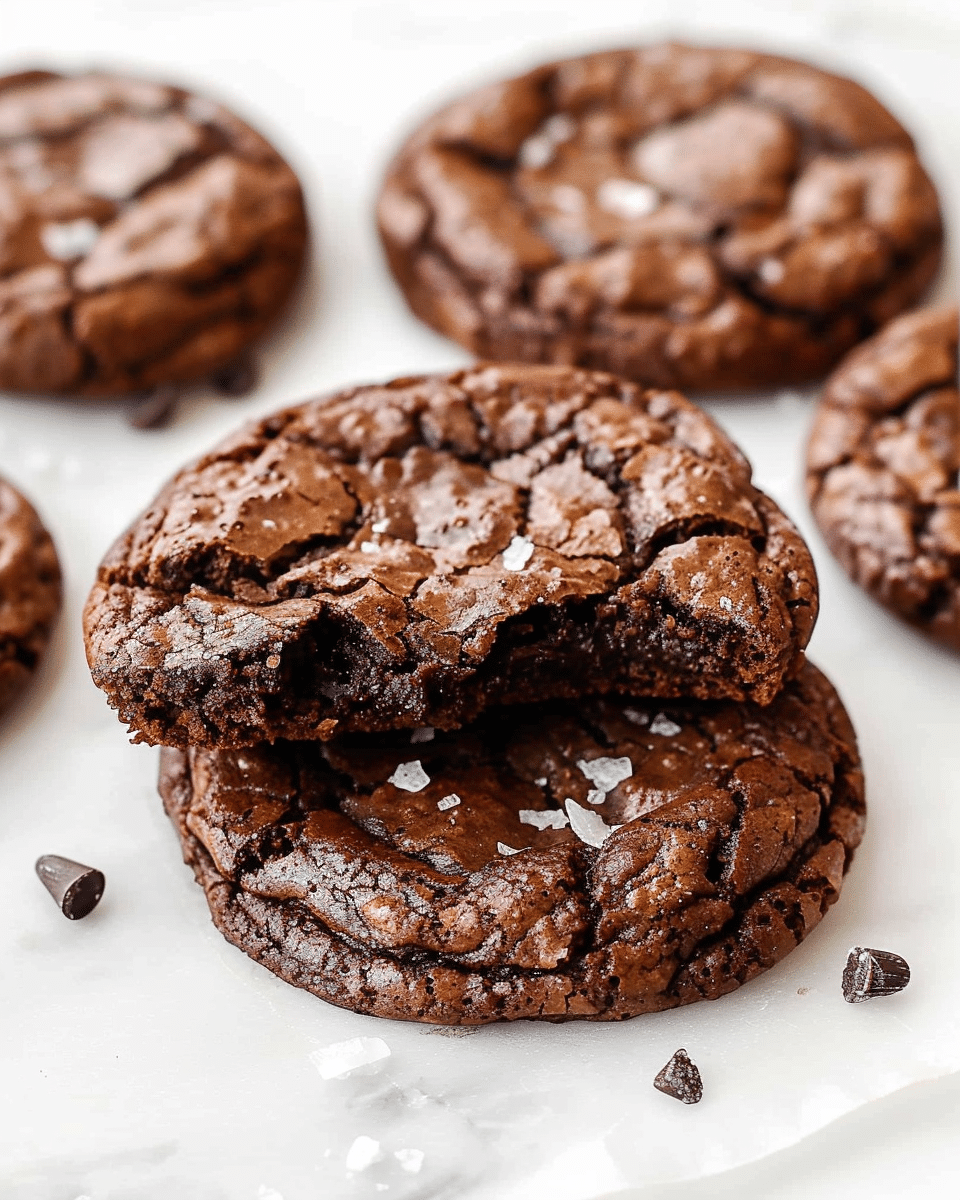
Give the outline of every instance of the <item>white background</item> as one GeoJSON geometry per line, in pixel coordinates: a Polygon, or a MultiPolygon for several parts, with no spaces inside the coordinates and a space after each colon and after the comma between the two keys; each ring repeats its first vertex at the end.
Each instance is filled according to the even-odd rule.
{"type": "Polygon", "coordinates": [[[954,1131],[960,1106],[958,912],[960,662],[902,627],[859,594],[827,556],[802,501],[801,468],[811,397],[786,392],[708,404],[752,457],[758,481],[802,524],[821,571],[822,614],[810,654],[835,680],[859,729],[868,782],[870,825],[841,902],[814,937],[773,972],[722,1001],[621,1025],[493,1028],[458,1037],[339,1012],[276,980],[216,935],[155,796],[156,751],[132,747],[85,672],[78,615],[101,552],[174,469],[244,418],[343,384],[463,364],[464,354],[413,321],[385,274],[370,214],[384,160],[411,123],[452,92],[559,54],[673,34],[788,50],[849,72],[875,88],[914,131],[945,196],[960,195],[960,7],[947,0],[799,0],[795,4],[668,0],[326,2],[189,0],[9,1],[2,6],[2,70],[30,64],[119,66],[194,86],[226,100],[276,140],[304,180],[317,239],[316,259],[295,311],[263,355],[264,385],[238,404],[195,396],[173,429],[149,434],[129,430],[118,407],[0,397],[0,471],[27,491],[44,515],[61,549],[68,594],[55,645],[30,696],[0,729],[0,1198],[11,1200],[334,1200],[380,1196],[425,1200],[591,1200],[602,1195],[660,1200],[835,1196],[861,1200],[952,1190],[960,1181],[954,1131]],[[915,968],[907,993],[876,1005],[846,1006],[839,997],[839,971],[853,942],[899,950],[915,968]],[[50,851],[99,865],[109,879],[103,904],[82,924],[64,922],[33,875],[33,859],[50,851]],[[353,1036],[382,1037],[392,1053],[366,1074],[324,1081],[309,1054],[353,1036]],[[688,1109],[653,1091],[649,1081],[678,1045],[686,1046],[705,1074],[705,1101],[688,1109]],[[363,1171],[347,1171],[347,1152],[360,1134],[379,1141],[383,1158],[363,1171]],[[422,1150],[420,1171],[405,1172],[395,1150],[422,1150]]]}

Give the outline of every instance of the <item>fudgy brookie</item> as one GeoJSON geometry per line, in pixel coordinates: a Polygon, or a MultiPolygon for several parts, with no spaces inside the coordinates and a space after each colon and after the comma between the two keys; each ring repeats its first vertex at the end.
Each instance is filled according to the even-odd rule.
{"type": "Polygon", "coordinates": [[[31,504],[11,485],[0,478],[0,712],[4,711],[30,680],[48,644],[61,601],[61,574],[54,543],[31,504]]]}
{"type": "Polygon", "coordinates": [[[163,384],[205,380],[230,365],[269,326],[289,297],[304,259],[307,231],[301,190],[293,172],[271,145],[227,109],[175,87],[109,74],[59,75],[43,70],[0,78],[0,389],[88,396],[135,393],[163,384]]]}
{"type": "Polygon", "coordinates": [[[698,389],[751,387],[811,379],[825,373],[847,349],[919,298],[940,262],[942,231],[937,196],[904,127],[860,85],[801,62],[729,48],[658,45],[593,54],[550,64],[467,95],[430,118],[403,146],[389,169],[379,202],[379,225],[393,273],[417,316],[484,358],[565,363],[610,370],[650,385],[698,389]]]}
{"type": "Polygon", "coordinates": [[[863,784],[853,730],[837,695],[823,675],[808,663],[767,708],[748,703],[591,699],[491,711],[466,731],[359,735],[334,742],[297,742],[230,751],[163,750],[160,789],[217,925],[228,939],[286,980],[338,1005],[382,1016],[459,1025],[521,1018],[613,1020],[723,995],[779,961],[811,931],[836,899],[864,824],[863,784]]]}
{"type": "Polygon", "coordinates": [[[325,738],[351,731],[466,724],[487,706],[618,689],[638,694],[770,701],[801,664],[817,611],[816,577],[807,547],[777,505],[751,485],[748,462],[709,418],[677,393],[643,389],[610,376],[565,368],[482,365],[450,376],[413,378],[357,389],[285,410],[249,426],[175,477],[107,554],[85,609],[85,634],[93,677],[139,740],[177,746],[235,747],[278,738],[325,738]]]}
{"type": "Polygon", "coordinates": [[[900,318],[850,355],[829,380],[819,403],[807,457],[807,481],[812,511],[830,547],[852,578],[885,606],[933,636],[960,650],[960,395],[957,388],[958,310],[953,307],[923,311],[900,318]]]}

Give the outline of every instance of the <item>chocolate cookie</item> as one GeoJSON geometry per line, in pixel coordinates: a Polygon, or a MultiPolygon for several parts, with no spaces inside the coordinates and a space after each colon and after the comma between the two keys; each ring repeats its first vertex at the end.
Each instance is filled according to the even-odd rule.
{"type": "Polygon", "coordinates": [[[240,746],[278,738],[309,739],[352,731],[465,724],[486,706],[617,689],[641,694],[770,700],[799,665],[817,613],[816,577],[805,543],[775,504],[751,485],[749,464],[709,417],[676,393],[647,391],[610,376],[565,368],[482,365],[450,376],[411,378],[355,389],[285,410],[248,427],[175,477],[107,555],[87,604],[84,629],[93,677],[140,740],[169,745],[240,746]]]}
{"type": "Polygon", "coordinates": [[[932,635],[960,650],[960,394],[957,387],[958,309],[944,307],[902,317],[850,355],[829,380],[819,404],[808,451],[807,483],[813,513],[830,547],[852,578],[884,605],[932,635]]]}
{"type": "Polygon", "coordinates": [[[939,267],[942,236],[938,199],[906,131],[876,99],[854,82],[788,59],[730,49],[659,45],[565,60],[475,92],[439,112],[408,140],[389,169],[379,204],[379,224],[393,274],[420,318],[483,357],[573,364],[610,370],[651,385],[698,389],[731,389],[797,382],[820,376],[851,346],[919,297],[939,267]]]}
{"type": "Polygon", "coordinates": [[[518,1019],[619,1019],[723,995],[779,961],[813,929],[836,897],[864,824],[863,782],[852,727],[829,681],[808,663],[771,705],[595,699],[491,712],[472,728],[451,734],[359,735],[343,743],[281,743],[237,751],[163,750],[160,790],[221,933],[273,972],[331,1002],[374,1015],[452,1024],[518,1019]]]}
{"type": "Polygon", "coordinates": [[[267,328],[289,296],[304,258],[307,228],[299,183],[290,168],[266,141],[226,109],[174,87],[107,74],[63,76],[42,70],[0,78],[0,390],[82,395],[130,394],[165,383],[201,380],[231,363],[267,328]]]}
{"type": "Polygon", "coordinates": [[[61,600],[61,578],[59,565],[52,539],[29,502],[11,485],[0,479],[0,711],[5,710],[29,681],[48,643],[61,600]]]}

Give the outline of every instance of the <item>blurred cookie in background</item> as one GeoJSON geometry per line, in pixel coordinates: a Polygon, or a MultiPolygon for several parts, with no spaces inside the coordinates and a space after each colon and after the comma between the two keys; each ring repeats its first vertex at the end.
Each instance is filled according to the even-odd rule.
{"type": "Polygon", "coordinates": [[[647,384],[692,390],[748,388],[796,383],[822,376],[848,349],[921,296],[940,265],[942,230],[938,198],[904,127],[863,86],[801,62],[746,51],[667,44],[599,53],[545,65],[521,77],[480,89],[439,111],[410,137],[388,169],[377,209],[380,229],[393,274],[418,317],[482,357],[568,364],[608,370],[647,384]]]}
{"type": "Polygon", "coordinates": [[[855,350],[829,379],[819,404],[808,449],[807,486],[812,510],[830,548],[853,579],[889,609],[940,640],[960,650],[960,394],[957,387],[958,315],[956,307],[929,309],[896,320],[874,338],[855,350]]]}
{"type": "Polygon", "coordinates": [[[47,646],[61,602],[61,574],[56,551],[51,538],[32,506],[14,487],[0,478],[0,713],[7,709],[29,682],[47,646]]]}
{"type": "Polygon", "coordinates": [[[172,86],[104,73],[64,76],[42,70],[0,78],[0,390],[73,396],[138,395],[165,385],[210,381],[235,392],[249,346],[268,328],[288,300],[303,264],[308,236],[301,188],[291,168],[268,142],[224,107],[172,86]]]}

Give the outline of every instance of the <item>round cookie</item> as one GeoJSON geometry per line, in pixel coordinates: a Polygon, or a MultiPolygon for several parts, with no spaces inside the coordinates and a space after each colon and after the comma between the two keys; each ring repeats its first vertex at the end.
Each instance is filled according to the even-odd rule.
{"type": "Polygon", "coordinates": [[[799,665],[817,613],[817,584],[810,553],[785,515],[751,484],[749,464],[709,417],[677,393],[644,390],[611,376],[566,368],[482,365],[447,376],[410,378],[354,389],[279,412],[247,427],[175,477],[105,557],[84,613],[87,654],[95,681],[141,741],[170,745],[241,746],[279,738],[327,738],[350,731],[464,725],[485,707],[622,688],[635,694],[770,700],[799,665]]]}
{"type": "Polygon", "coordinates": [[[437,113],[406,142],[388,170],[378,207],[379,226],[393,274],[419,318],[484,358],[573,364],[616,372],[646,384],[687,389],[736,389],[799,382],[823,375],[846,350],[920,297],[939,265],[942,235],[938,198],[902,125],[859,84],[792,60],[749,52],[669,44],[594,54],[551,64],[468,95],[437,113]]]}
{"type": "Polygon", "coordinates": [[[593,699],[488,713],[476,726],[452,734],[364,735],[334,743],[281,743],[239,751],[163,750],[160,790],[220,930],[229,940],[283,978],[333,1003],[375,1015],[454,1025],[523,1018],[616,1020],[723,995],[779,961],[813,929],[836,898],[864,825],[863,781],[852,727],[831,684],[809,663],[770,705],[593,699]]]}
{"type": "Polygon", "coordinates": [[[202,380],[231,365],[272,322],[289,297],[304,260],[307,232],[300,186],[289,166],[262,137],[223,107],[175,87],[109,74],[58,75],[44,70],[0,78],[0,390],[79,395],[131,394],[163,384],[202,380]]]}
{"type": "Polygon", "coordinates": [[[935,637],[960,650],[960,393],[957,386],[958,346],[958,311],[954,307],[925,310],[896,320],[869,342],[856,349],[829,379],[818,406],[807,456],[807,485],[812,511],[831,549],[853,579],[888,608],[935,637]]]}
{"type": "Polygon", "coordinates": [[[28,683],[48,643],[61,600],[61,574],[53,542],[32,506],[15,488],[0,478],[0,711],[5,710],[28,683]]]}

